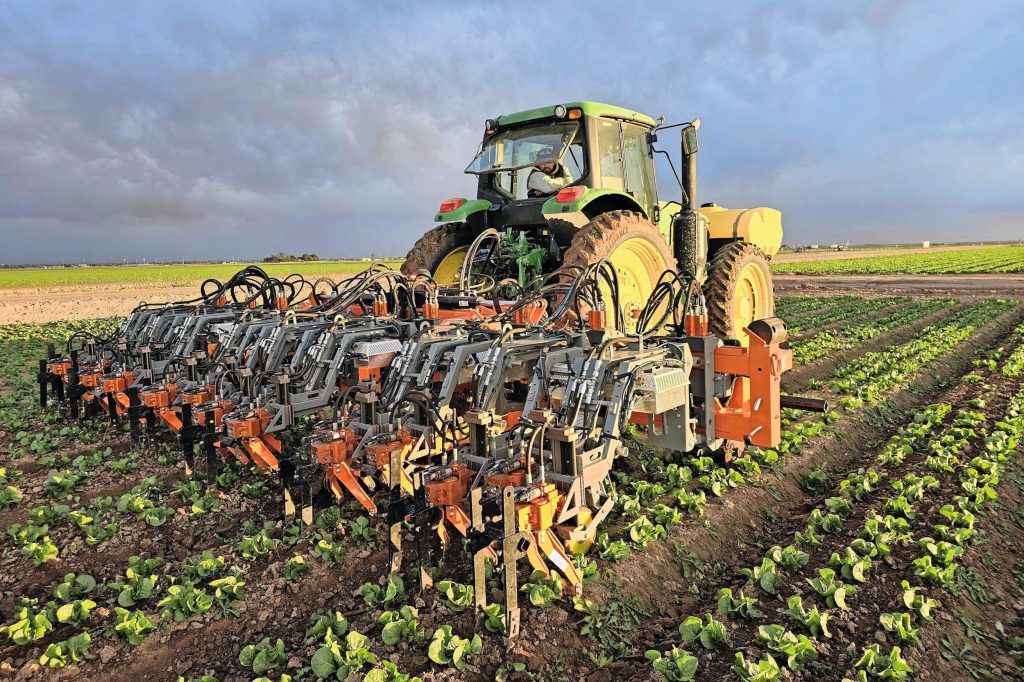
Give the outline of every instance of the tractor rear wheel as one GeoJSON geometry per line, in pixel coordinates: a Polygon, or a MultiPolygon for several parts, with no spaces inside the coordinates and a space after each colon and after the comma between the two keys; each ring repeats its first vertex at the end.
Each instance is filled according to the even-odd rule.
{"type": "Polygon", "coordinates": [[[466,227],[465,223],[446,223],[433,228],[422,236],[409,251],[401,268],[403,274],[410,276],[421,270],[429,271],[439,286],[451,286],[458,283],[459,273],[469,246],[476,235],[466,227]]]}
{"type": "MultiPolygon", "coordinates": [[[[667,242],[654,225],[640,213],[629,211],[611,211],[594,218],[574,236],[563,257],[563,265],[576,265],[586,267],[604,259],[608,260],[617,273],[620,306],[623,312],[627,332],[634,332],[636,325],[636,316],[644,306],[664,271],[675,268],[675,259],[667,242]]],[[[607,315],[608,325],[614,324],[614,313],[609,309],[607,315]]],[[[605,300],[610,300],[605,285],[601,285],[605,300]]]]}
{"type": "Polygon", "coordinates": [[[746,347],[749,338],[742,330],[753,321],[774,315],[774,290],[767,256],[755,245],[744,242],[732,242],[720,248],[709,262],[704,290],[708,311],[710,333],[721,338],[738,339],[746,347]]]}

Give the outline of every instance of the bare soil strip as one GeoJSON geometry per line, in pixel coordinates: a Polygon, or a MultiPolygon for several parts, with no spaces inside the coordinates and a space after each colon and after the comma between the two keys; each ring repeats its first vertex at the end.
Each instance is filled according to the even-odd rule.
{"type": "Polygon", "coordinates": [[[993,246],[989,245],[960,244],[956,245],[933,246],[928,248],[918,247],[899,248],[895,247],[861,248],[842,251],[812,250],[797,252],[786,252],[780,253],[773,257],[773,262],[785,263],[798,262],[842,260],[880,256],[893,256],[935,253],[957,251],[968,251],[993,246]]]}
{"type": "Polygon", "coordinates": [[[1009,297],[1020,297],[1024,291],[1024,274],[906,275],[791,275],[773,274],[776,295],[809,294],[858,294],[873,296],[901,294],[915,296],[927,296],[950,295],[961,298],[974,298],[1000,296],[1009,297]]]}
{"type": "Polygon", "coordinates": [[[67,320],[79,320],[126,315],[141,302],[167,302],[195,296],[196,287],[144,287],[122,284],[56,287],[46,289],[34,288],[0,289],[0,324],[25,323],[37,323],[67,320]]]}

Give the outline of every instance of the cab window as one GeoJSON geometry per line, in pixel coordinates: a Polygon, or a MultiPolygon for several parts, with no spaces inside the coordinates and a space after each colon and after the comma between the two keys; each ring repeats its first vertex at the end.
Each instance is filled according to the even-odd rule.
{"type": "Polygon", "coordinates": [[[633,197],[646,210],[650,211],[656,200],[654,189],[655,185],[653,158],[647,138],[648,128],[622,121],[622,152],[625,174],[625,191],[633,197]]]}
{"type": "MultiPolygon", "coordinates": [[[[494,177],[493,184],[506,195],[516,200],[528,199],[528,180],[535,167],[528,166],[517,170],[501,171],[493,173],[494,177]]],[[[585,161],[582,129],[578,129],[562,157],[561,162],[569,173],[574,182],[580,180],[585,174],[585,161]]]]}
{"type": "Polygon", "coordinates": [[[615,120],[605,119],[598,119],[596,123],[597,133],[597,142],[601,180],[600,187],[617,191],[624,191],[624,181],[619,122],[615,120]]]}

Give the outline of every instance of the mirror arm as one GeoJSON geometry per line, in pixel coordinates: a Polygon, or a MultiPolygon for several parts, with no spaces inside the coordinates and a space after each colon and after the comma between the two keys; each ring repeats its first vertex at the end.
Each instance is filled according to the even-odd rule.
{"type": "Polygon", "coordinates": [[[667,160],[674,177],[679,187],[685,196],[686,193],[682,181],[675,167],[670,154],[667,151],[654,148],[652,144],[651,151],[655,153],[664,155],[667,160]]]}

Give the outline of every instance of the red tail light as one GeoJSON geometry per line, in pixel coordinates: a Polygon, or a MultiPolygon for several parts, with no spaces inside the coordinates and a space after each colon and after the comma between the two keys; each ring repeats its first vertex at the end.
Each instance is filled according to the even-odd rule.
{"type": "Polygon", "coordinates": [[[582,186],[572,186],[561,189],[556,196],[556,203],[571,203],[575,201],[585,193],[586,188],[582,186]]]}
{"type": "Polygon", "coordinates": [[[439,209],[439,213],[447,213],[455,210],[467,202],[465,198],[449,198],[442,202],[439,209]]]}

